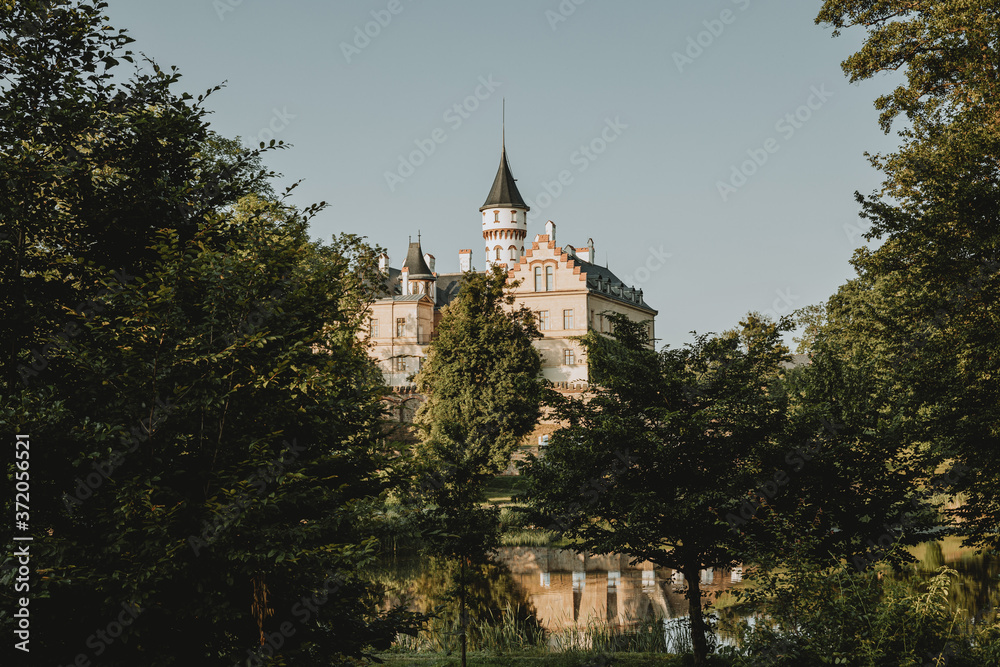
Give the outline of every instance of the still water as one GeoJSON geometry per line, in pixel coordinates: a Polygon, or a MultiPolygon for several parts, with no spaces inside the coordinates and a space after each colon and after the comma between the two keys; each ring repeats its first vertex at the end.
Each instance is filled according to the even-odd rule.
{"type": "MultiPolygon", "coordinates": [[[[534,547],[509,547],[498,552],[497,565],[478,568],[469,576],[469,605],[471,616],[486,622],[513,614],[522,627],[536,628],[549,633],[564,633],[578,628],[609,627],[626,631],[645,624],[683,618],[688,614],[681,573],[649,563],[631,563],[626,555],[597,556],[573,551],[534,547]]],[[[942,564],[958,571],[949,590],[952,607],[964,609],[973,622],[994,620],[1000,603],[1000,558],[980,556],[961,548],[957,539],[950,538],[942,542],[925,543],[911,550],[919,561],[916,577],[929,576],[942,564]]],[[[447,598],[457,582],[457,568],[443,561],[413,557],[384,562],[375,576],[387,587],[387,605],[406,600],[412,608],[427,612],[442,604],[438,611],[445,617],[454,614],[447,598]]],[[[732,599],[725,593],[743,585],[741,569],[731,570],[703,570],[699,576],[707,600],[723,608],[732,599]]]]}

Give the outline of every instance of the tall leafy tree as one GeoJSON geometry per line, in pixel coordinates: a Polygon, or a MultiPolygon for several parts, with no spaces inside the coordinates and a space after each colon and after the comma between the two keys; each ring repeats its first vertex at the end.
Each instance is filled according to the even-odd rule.
{"type": "Polygon", "coordinates": [[[374,557],[377,545],[361,531],[354,504],[383,490],[378,479],[381,380],[358,335],[375,266],[375,252],[350,236],[325,247],[309,241],[305,216],[290,217],[274,203],[246,199],[233,215],[217,215],[185,243],[172,231],[160,232],[153,246],[158,258],[148,271],[103,300],[98,314],[70,316],[90,337],[61,353],[58,381],[5,405],[4,421],[32,435],[35,547],[36,577],[32,615],[40,620],[31,653],[67,665],[81,653],[108,665],[201,663],[212,660],[243,661],[261,653],[304,664],[328,665],[339,656],[359,656],[368,646],[385,646],[404,625],[401,611],[384,618],[375,613],[369,588],[357,578],[358,569],[374,557]],[[116,619],[124,603],[136,615],[120,640],[108,642],[92,636],[116,619]],[[211,236],[218,231],[229,240],[214,250],[211,236]]]}
{"type": "Polygon", "coordinates": [[[538,335],[531,312],[515,306],[506,271],[499,267],[483,274],[466,272],[457,298],[445,308],[422,370],[415,376],[417,386],[428,397],[415,416],[420,438],[417,453],[419,478],[430,482],[419,485],[425,496],[427,537],[438,553],[461,563],[460,593],[462,612],[462,659],[464,665],[466,645],[465,591],[467,563],[483,561],[498,542],[498,520],[496,509],[483,504],[483,485],[506,468],[518,443],[537,423],[544,386],[540,377],[541,359],[532,342],[538,335]]]}
{"type": "Polygon", "coordinates": [[[852,298],[841,299],[840,320],[829,328],[849,347],[877,352],[879,359],[867,362],[882,377],[880,412],[894,415],[896,435],[926,457],[930,470],[951,458],[969,467],[952,491],[964,491],[966,502],[957,512],[974,545],[997,546],[996,524],[1000,523],[1000,465],[993,454],[1000,445],[1000,309],[1000,23],[1000,4],[996,0],[927,2],[826,0],[816,20],[839,30],[856,28],[867,32],[863,47],[842,64],[853,82],[887,71],[902,71],[905,81],[875,102],[886,132],[901,113],[908,121],[898,151],[870,159],[886,175],[882,190],[869,196],[856,195],[869,226],[868,238],[883,241],[876,249],[859,249],[853,261],[859,275],[845,290],[852,298]]]}
{"type": "Polygon", "coordinates": [[[822,321],[810,343],[810,364],[786,371],[784,382],[791,401],[792,416],[798,440],[814,442],[814,459],[793,467],[789,491],[769,502],[765,525],[754,525],[756,546],[763,551],[752,560],[758,563],[781,562],[784,543],[809,535],[809,550],[818,568],[828,566],[830,556],[845,559],[862,571],[886,559],[896,563],[909,557],[905,550],[891,548],[897,544],[914,544],[926,538],[920,534],[938,523],[939,516],[919,487],[926,482],[927,448],[907,438],[913,426],[905,417],[884,408],[899,388],[892,379],[897,370],[886,363],[885,345],[869,323],[852,318],[860,301],[875,308],[886,307],[885,300],[877,302],[855,283],[847,283],[823,310],[822,321]],[[861,327],[853,335],[843,335],[843,327],[861,327]]]}
{"type": "Polygon", "coordinates": [[[647,326],[613,314],[613,334],[609,337],[591,331],[584,338],[593,390],[586,399],[561,401],[555,412],[565,425],[553,434],[543,457],[530,462],[526,468],[527,498],[546,520],[588,549],[600,553],[622,553],[683,572],[687,585],[691,631],[696,664],[704,664],[709,650],[699,571],[705,568],[728,568],[741,561],[748,538],[732,518],[750,498],[750,493],[774,478],[787,485],[789,475],[774,477],[783,471],[788,422],[788,399],[779,381],[780,363],[787,355],[777,326],[749,316],[742,330],[715,337],[701,336],[682,349],[651,350],[647,326]]]}
{"type": "Polygon", "coordinates": [[[149,247],[150,236],[158,229],[172,228],[188,240],[194,234],[197,220],[207,212],[232,203],[244,193],[266,191],[266,174],[253,152],[237,151],[209,130],[205,101],[210,91],[196,98],[171,91],[181,76],[176,70],[163,71],[153,63],[138,67],[128,46],[133,40],[122,30],[114,30],[103,13],[107,3],[96,0],[28,0],[0,3],[0,178],[5,185],[0,191],[0,359],[3,388],[7,392],[32,379],[52,361],[48,350],[65,344],[63,309],[76,307],[102,289],[98,282],[112,270],[139,273],[156,257],[149,247]]]}
{"type": "MultiPolygon", "coordinates": [[[[353,236],[324,245],[309,241],[308,220],[318,207],[297,211],[273,199],[254,153],[210,133],[203,99],[172,92],[178,76],[148,64],[129,77],[119,74],[130,37],[108,25],[102,1],[30,1],[0,3],[0,198],[4,383],[0,399],[0,424],[31,437],[31,575],[32,659],[61,664],[148,665],[245,661],[261,653],[305,665],[347,661],[387,642],[409,623],[403,611],[376,614],[374,592],[356,574],[377,548],[359,525],[355,503],[382,491],[378,453],[381,381],[358,336],[375,272],[375,252],[353,236]]],[[[4,556],[2,626],[12,631],[13,560],[4,556]]]]}

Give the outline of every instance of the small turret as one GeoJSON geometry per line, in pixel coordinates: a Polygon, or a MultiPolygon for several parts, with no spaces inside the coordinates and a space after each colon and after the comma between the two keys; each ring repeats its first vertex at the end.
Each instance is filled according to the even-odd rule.
{"type": "Polygon", "coordinates": [[[418,235],[418,242],[410,242],[405,262],[402,268],[403,294],[426,294],[436,302],[436,277],[426,261],[421,249],[418,235]]]}

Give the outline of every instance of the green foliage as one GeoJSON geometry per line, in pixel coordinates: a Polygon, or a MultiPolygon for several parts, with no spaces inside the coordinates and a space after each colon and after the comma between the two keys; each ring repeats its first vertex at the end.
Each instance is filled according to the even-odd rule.
{"type": "Polygon", "coordinates": [[[0,272],[0,343],[3,383],[8,393],[23,382],[31,382],[51,363],[46,343],[59,347],[66,345],[64,310],[92,299],[110,268],[138,275],[156,256],[149,243],[157,229],[172,228],[185,240],[191,240],[198,220],[250,192],[265,191],[268,173],[260,167],[258,152],[235,152],[209,130],[204,103],[210,91],[196,99],[170,91],[180,78],[176,70],[166,72],[152,64],[123,76],[121,69],[133,62],[129,36],[107,24],[104,2],[75,0],[29,0],[0,6],[0,183],[0,272]]]}
{"type": "Polygon", "coordinates": [[[444,309],[423,368],[414,378],[419,390],[428,397],[414,418],[420,434],[416,469],[423,510],[423,537],[436,553],[461,562],[458,591],[462,661],[465,665],[468,622],[466,612],[467,564],[485,562],[499,543],[498,507],[483,504],[485,484],[506,468],[519,441],[534,427],[539,415],[543,385],[540,377],[541,359],[531,340],[538,336],[531,313],[525,308],[513,308],[514,297],[503,268],[497,267],[485,274],[466,272],[458,297],[444,309]]]}
{"type": "Polygon", "coordinates": [[[497,538],[496,508],[481,506],[485,484],[506,468],[518,443],[536,424],[543,387],[540,377],[541,360],[531,341],[538,335],[529,310],[512,308],[513,298],[503,270],[496,269],[486,274],[466,273],[458,297],[445,308],[425,363],[415,379],[419,389],[428,396],[414,419],[421,435],[417,453],[421,477],[435,482],[423,485],[432,542],[451,555],[480,560],[497,538]]]}
{"type": "Polygon", "coordinates": [[[876,249],[860,249],[853,260],[859,275],[832,300],[827,338],[869,369],[877,399],[872,409],[894,420],[894,436],[926,459],[924,466],[931,471],[945,459],[957,460],[969,469],[952,490],[964,493],[965,504],[953,513],[961,517],[973,544],[996,547],[1000,512],[1000,471],[992,454],[1000,445],[1000,355],[1000,338],[1000,89],[996,73],[1000,40],[1000,4],[995,0],[922,3],[827,0],[817,19],[839,30],[859,27],[868,32],[863,47],[842,64],[853,81],[868,79],[881,72],[903,71],[906,82],[876,102],[885,131],[897,114],[905,113],[910,125],[900,132],[903,142],[895,153],[870,159],[886,176],[882,189],[868,197],[857,194],[862,216],[871,223],[867,238],[883,240],[876,249]]]}
{"type": "Polygon", "coordinates": [[[595,553],[621,553],[685,572],[692,623],[692,641],[697,659],[703,662],[708,650],[702,616],[699,569],[723,568],[738,564],[747,536],[727,521],[727,513],[739,512],[748,495],[781,468],[788,428],[788,400],[779,381],[779,365],[788,352],[780,343],[780,327],[750,316],[739,330],[716,337],[701,336],[683,349],[650,350],[646,326],[613,314],[614,334],[610,337],[591,331],[584,339],[595,391],[583,400],[563,400],[554,406],[556,416],[567,425],[552,435],[544,456],[526,465],[527,498],[547,524],[578,540],[595,553]]]}
{"type": "Polygon", "coordinates": [[[842,29],[863,26],[868,32],[867,39],[860,50],[844,61],[843,68],[852,82],[868,79],[882,72],[903,70],[907,80],[891,93],[878,98],[875,107],[883,111],[881,122],[885,130],[898,114],[905,112],[913,121],[945,107],[965,111],[986,102],[994,104],[1000,99],[996,70],[1000,57],[1000,46],[996,39],[1000,26],[1000,5],[994,0],[948,0],[914,3],[902,0],[826,0],[815,22],[830,24],[838,35],[842,29]]]}
{"type": "Polygon", "coordinates": [[[921,587],[914,589],[908,581],[894,578],[888,569],[875,569],[859,572],[849,565],[835,561],[824,565],[807,556],[802,543],[793,544],[782,569],[763,568],[750,576],[753,586],[739,592],[745,606],[755,611],[755,624],[740,621],[741,655],[733,664],[752,666],[763,665],[804,667],[837,664],[860,667],[944,665],[959,667],[986,664],[976,658],[979,651],[961,631],[964,624],[960,611],[953,611],[948,603],[948,591],[955,572],[943,566],[921,587]]]}
{"type": "MultiPolygon", "coordinates": [[[[357,569],[373,558],[378,545],[359,522],[360,502],[379,494],[381,379],[358,336],[377,266],[376,253],[355,236],[344,236],[325,246],[308,240],[308,219],[319,207],[296,211],[272,198],[256,155],[210,133],[203,99],[170,92],[179,75],[138,69],[128,78],[117,71],[130,38],[106,25],[103,1],[4,2],[0,10],[0,171],[7,186],[0,192],[4,387],[0,399],[0,423],[31,437],[32,619],[32,658],[67,665],[80,653],[105,665],[171,665],[245,661],[252,651],[279,652],[274,664],[331,665],[387,645],[398,631],[412,631],[415,618],[399,609],[376,615],[376,591],[357,577],[357,569]],[[118,619],[125,605],[136,617],[115,641],[97,644],[93,635],[118,619]]],[[[10,594],[15,569],[9,553],[3,560],[3,590],[10,594]]],[[[2,605],[0,620],[6,634],[13,628],[12,604],[2,605]]]]}
{"type": "Polygon", "coordinates": [[[813,348],[817,336],[825,321],[826,308],[825,304],[813,304],[796,310],[792,314],[795,324],[803,329],[801,336],[792,339],[797,345],[795,354],[808,354],[813,348]]]}
{"type": "Polygon", "coordinates": [[[59,359],[66,375],[52,373],[51,397],[34,405],[12,405],[11,422],[32,436],[41,451],[33,464],[46,473],[37,479],[33,524],[53,535],[36,543],[38,564],[47,572],[34,612],[47,621],[38,638],[52,655],[63,657],[86,651],[85,638],[125,600],[144,609],[124,642],[114,644],[102,664],[175,664],[216,655],[235,661],[288,622],[296,632],[285,640],[282,655],[301,664],[328,664],[329,652],[352,654],[393,638],[397,623],[374,617],[366,589],[353,573],[374,557],[376,544],[358,530],[354,503],[381,490],[376,478],[381,381],[358,339],[357,295],[342,291],[364,282],[357,273],[374,264],[374,253],[354,238],[343,238],[328,248],[309,243],[303,219],[281,220],[275,205],[251,203],[225,231],[228,242],[212,249],[213,227],[204,224],[189,244],[164,231],[155,245],[160,260],[110,299],[101,315],[79,322],[88,335],[59,359]],[[300,600],[312,598],[325,581],[331,589],[315,612],[307,614],[300,600]],[[56,414],[47,409],[56,398],[70,394],[56,414]]]}
{"type": "Polygon", "coordinates": [[[395,645],[395,650],[420,651],[449,651],[457,648],[461,624],[459,615],[453,605],[447,604],[464,584],[467,606],[470,611],[468,634],[470,650],[506,653],[544,648],[546,636],[523,592],[503,566],[490,563],[479,563],[467,568],[463,580],[460,566],[454,559],[432,558],[422,559],[415,573],[400,575],[400,570],[394,570],[390,592],[409,600],[416,609],[434,616],[419,633],[411,637],[401,635],[395,645]]]}

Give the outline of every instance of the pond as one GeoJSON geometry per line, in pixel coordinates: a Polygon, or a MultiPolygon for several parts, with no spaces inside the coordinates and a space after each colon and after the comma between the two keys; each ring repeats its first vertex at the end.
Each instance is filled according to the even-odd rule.
{"type": "MultiPolygon", "coordinates": [[[[469,575],[469,605],[471,617],[498,635],[505,632],[510,642],[545,643],[552,646],[555,638],[563,645],[586,643],[585,634],[616,632],[626,633],[673,626],[667,621],[688,616],[683,577],[679,572],[645,563],[631,564],[627,556],[615,555],[598,556],[576,551],[538,547],[507,547],[498,552],[497,565],[477,568],[469,575]]],[[[424,646],[450,647],[457,624],[456,606],[448,602],[449,591],[454,591],[458,578],[457,567],[443,561],[412,556],[384,561],[373,575],[387,587],[386,606],[406,599],[415,610],[430,611],[439,606],[439,617],[429,628],[424,646]]],[[[1000,601],[1000,559],[975,554],[960,547],[959,538],[948,538],[940,542],[929,542],[910,549],[919,562],[916,577],[930,576],[940,565],[947,565],[959,572],[950,589],[951,606],[964,609],[970,622],[993,621],[1000,601]]],[[[730,570],[703,570],[700,574],[701,587],[715,607],[725,607],[734,600],[727,592],[744,585],[741,568],[730,570]]]]}

